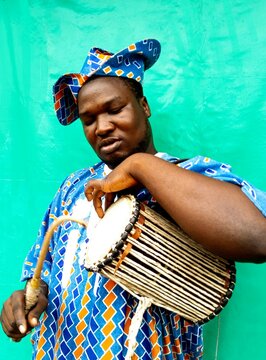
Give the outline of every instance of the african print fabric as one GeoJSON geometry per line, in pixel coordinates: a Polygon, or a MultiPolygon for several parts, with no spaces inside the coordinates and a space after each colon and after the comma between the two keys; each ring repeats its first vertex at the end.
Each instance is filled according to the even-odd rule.
{"type": "MultiPolygon", "coordinates": [[[[124,359],[127,349],[127,336],[130,324],[137,307],[138,301],[114,282],[105,278],[98,274],[87,272],[83,265],[88,240],[84,228],[73,222],[67,222],[57,229],[51,242],[42,273],[42,278],[49,286],[49,303],[40,325],[36,329],[32,336],[33,350],[33,359],[82,360],[100,360],[124,359]]],[[[170,311],[152,305],[144,314],[144,318],[137,336],[138,344],[133,358],[145,360],[155,359],[172,360],[197,360],[202,359],[203,346],[202,335],[202,328],[186,321],[170,311]]],[[[78,218],[97,222],[97,216],[94,211],[91,203],[87,201],[84,195],[84,189],[87,182],[93,178],[101,178],[105,176],[107,167],[102,162],[93,167],[78,171],[72,174],[64,181],[47,211],[43,220],[37,240],[30,251],[24,263],[22,281],[32,277],[43,239],[46,231],[55,218],[61,215],[71,215],[78,218]]],[[[239,185],[245,193],[265,215],[266,211],[266,195],[259,191],[243,180],[231,174],[230,166],[199,156],[181,163],[177,165],[224,181],[228,181],[239,185]]],[[[146,200],[150,206],[154,202],[146,190],[141,190],[138,195],[140,201],[146,200]]],[[[178,159],[162,153],[156,154],[168,161],[174,162],[178,159]]]]}

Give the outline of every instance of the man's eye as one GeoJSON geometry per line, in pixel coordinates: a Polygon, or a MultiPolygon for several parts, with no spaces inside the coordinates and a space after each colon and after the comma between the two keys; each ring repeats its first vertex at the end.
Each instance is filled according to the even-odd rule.
{"type": "Polygon", "coordinates": [[[109,109],[108,112],[108,113],[112,115],[113,114],[118,114],[122,109],[122,107],[118,107],[120,108],[109,109]]]}
{"type": "Polygon", "coordinates": [[[93,117],[82,117],[81,120],[83,124],[83,125],[87,126],[91,125],[94,121],[93,117]]]}

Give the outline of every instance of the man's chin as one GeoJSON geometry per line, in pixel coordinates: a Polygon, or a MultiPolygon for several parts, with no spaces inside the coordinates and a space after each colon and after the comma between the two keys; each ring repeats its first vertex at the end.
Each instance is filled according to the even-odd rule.
{"type": "Polygon", "coordinates": [[[112,169],[119,165],[122,162],[127,158],[132,155],[136,153],[142,152],[146,152],[147,148],[146,143],[144,144],[140,144],[144,146],[140,146],[133,148],[135,149],[131,149],[131,151],[125,152],[127,151],[121,152],[123,151],[118,151],[108,155],[102,157],[98,155],[103,162],[110,168],[112,169]]]}
{"type": "Polygon", "coordinates": [[[109,168],[113,169],[126,159],[129,155],[130,156],[129,154],[117,156],[101,157],[100,158],[109,168]]]}

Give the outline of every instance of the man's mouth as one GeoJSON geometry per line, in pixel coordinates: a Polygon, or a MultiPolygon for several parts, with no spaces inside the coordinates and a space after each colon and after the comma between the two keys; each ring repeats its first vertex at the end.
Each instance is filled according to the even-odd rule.
{"type": "Polygon", "coordinates": [[[99,143],[100,152],[103,154],[109,154],[115,152],[120,147],[122,140],[121,140],[118,138],[109,138],[102,140],[100,144],[99,143]]]}

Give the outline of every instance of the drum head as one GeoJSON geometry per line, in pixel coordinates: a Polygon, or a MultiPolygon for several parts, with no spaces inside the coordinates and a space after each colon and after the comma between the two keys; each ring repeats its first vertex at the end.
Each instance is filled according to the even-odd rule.
{"type": "Polygon", "coordinates": [[[121,238],[121,236],[125,229],[128,224],[134,210],[134,203],[131,196],[123,196],[109,207],[106,212],[103,218],[99,222],[96,227],[92,228],[89,222],[87,228],[87,236],[89,240],[87,248],[87,252],[85,260],[85,267],[88,268],[93,266],[100,262],[111,252],[115,245],[121,238]]]}

